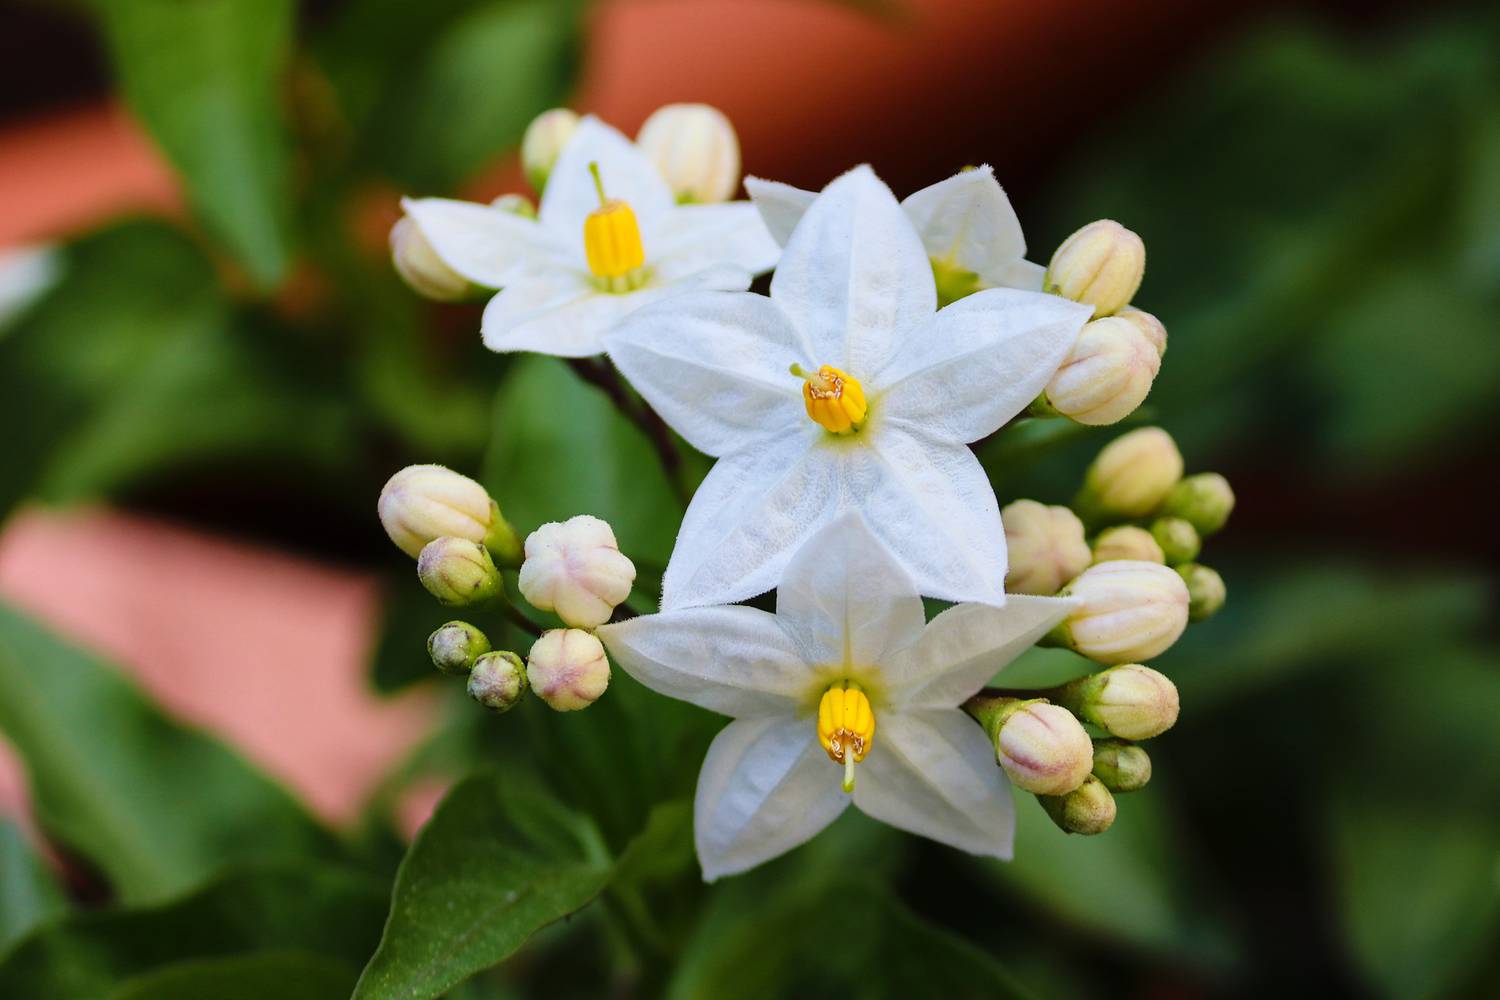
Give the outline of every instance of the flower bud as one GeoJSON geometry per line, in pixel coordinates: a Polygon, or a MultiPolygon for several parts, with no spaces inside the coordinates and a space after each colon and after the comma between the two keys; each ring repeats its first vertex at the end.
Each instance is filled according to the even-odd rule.
{"type": "Polygon", "coordinates": [[[1129,560],[1104,562],[1088,568],[1058,594],[1078,599],[1079,605],[1048,636],[1046,642],[1065,646],[1103,664],[1118,664],[1149,659],[1168,649],[1187,627],[1189,598],[1185,582],[1176,572],[1158,563],[1129,560]]]}
{"type": "Polygon", "coordinates": [[[1008,592],[1046,596],[1055,594],[1060,587],[1087,567],[1091,558],[1082,523],[1070,509],[1060,506],[1047,506],[1033,500],[1018,500],[1006,506],[1001,513],[1007,544],[1009,564],[1004,586],[1008,592]]]}
{"type": "Polygon", "coordinates": [[[1116,316],[1133,324],[1155,348],[1159,357],[1164,356],[1167,346],[1167,332],[1161,321],[1154,315],[1132,306],[1127,306],[1119,311],[1116,316]]]}
{"type": "Polygon", "coordinates": [[[557,108],[542,113],[529,124],[523,136],[521,147],[522,168],[533,189],[539,193],[543,191],[552,170],[561,152],[573,136],[580,122],[579,116],[569,109],[557,108]]]}
{"type": "Polygon", "coordinates": [[[477,286],[451,268],[437,253],[414,219],[404,215],[391,230],[389,240],[392,263],[402,280],[416,293],[428,299],[444,302],[462,301],[475,293],[477,286]]]}
{"type": "Polygon", "coordinates": [[[1124,741],[1111,739],[1098,741],[1094,745],[1093,775],[1101,781],[1108,790],[1114,793],[1130,792],[1144,787],[1150,780],[1152,769],[1150,757],[1143,748],[1124,741]]]}
{"type": "Polygon", "coordinates": [[[443,625],[431,634],[428,641],[428,651],[435,667],[445,674],[463,674],[469,672],[477,657],[488,652],[491,647],[487,636],[474,625],[463,621],[452,621],[443,625]]]}
{"type": "Polygon", "coordinates": [[[1166,560],[1162,549],[1150,532],[1143,528],[1129,525],[1107,528],[1099,534],[1095,540],[1092,552],[1092,564],[1123,560],[1145,561],[1164,564],[1166,560]]]}
{"type": "Polygon", "coordinates": [[[525,666],[519,655],[509,651],[486,652],[475,661],[469,675],[467,690],[470,697],[481,705],[498,713],[504,713],[519,703],[527,687],[528,679],[525,666]]]}
{"type": "Polygon", "coordinates": [[[612,529],[607,522],[589,515],[578,515],[565,522],[544,524],[529,536],[525,543],[525,558],[519,573],[519,589],[527,601],[539,610],[554,611],[567,625],[585,628],[597,627],[608,621],[615,607],[628,597],[635,577],[635,568],[631,560],[620,552],[612,529]]]}
{"type": "Polygon", "coordinates": [[[537,219],[537,209],[535,204],[525,195],[518,193],[507,193],[499,196],[491,201],[491,206],[505,212],[525,218],[532,219],[537,219]]]}
{"type": "Polygon", "coordinates": [[[1189,596],[1189,619],[1195,622],[1205,620],[1215,614],[1223,605],[1226,599],[1226,586],[1220,574],[1211,568],[1198,563],[1190,563],[1176,567],[1176,571],[1183,579],[1187,587],[1189,596]]]}
{"type": "Polygon", "coordinates": [[[1110,792],[1098,778],[1091,775],[1078,788],[1062,797],[1039,796],[1038,800],[1057,826],[1065,832],[1083,835],[1096,835],[1105,832],[1113,824],[1116,814],[1116,804],[1110,792]]]}
{"type": "Polygon", "coordinates": [[[520,545],[515,533],[483,486],[469,478],[441,465],[409,465],[390,478],[382,490],[378,504],[379,518],[394,544],[415,558],[428,543],[439,537],[451,536],[484,543],[504,562],[513,564],[519,561],[520,545]]]}
{"type": "Polygon", "coordinates": [[[1113,315],[1129,303],[1140,285],[1145,270],[1145,248],[1139,236],[1116,222],[1109,220],[1100,220],[1082,227],[1063,242],[1052,257],[1044,281],[1044,290],[1095,307],[1095,315],[1101,317],[1113,315]]]}
{"type": "Polygon", "coordinates": [[[1158,507],[1181,478],[1184,460],[1171,436],[1160,428],[1148,427],[1134,430],[1115,439],[1102,450],[1088,469],[1083,490],[1076,505],[1093,517],[1127,520],[1146,516],[1158,507]]]}
{"type": "Polygon", "coordinates": [[[1136,410],[1149,393],[1162,361],[1159,352],[1134,323],[1119,317],[1107,317],[1089,322],[1083,327],[1068,356],[1043,390],[1041,401],[1045,407],[1078,423],[1095,427],[1115,423],[1136,410]]]}
{"type": "Polygon", "coordinates": [[[740,147],[733,126],[722,112],[706,104],[681,103],[662,106],[645,121],[637,137],[637,144],[656,165],[681,202],[718,203],[730,200],[740,183],[740,147]]]}
{"type": "Polygon", "coordinates": [[[578,629],[554,629],[544,633],[531,648],[527,665],[527,674],[532,691],[556,711],[572,711],[586,708],[603,694],[610,680],[610,668],[601,642],[591,633],[578,629]]]}
{"type": "Polygon", "coordinates": [[[1173,565],[1189,562],[1197,557],[1201,547],[1201,542],[1197,531],[1191,523],[1179,517],[1161,517],[1152,523],[1150,533],[1160,546],[1167,563],[1173,565]]]}
{"type": "Polygon", "coordinates": [[[1160,672],[1138,664],[1125,664],[1067,683],[1053,693],[1056,701],[1074,712],[1081,718],[1103,729],[1112,736],[1133,740],[1147,739],[1162,734],[1175,723],[1179,712],[1179,698],[1175,685],[1160,672]]]}
{"type": "Polygon", "coordinates": [[[1024,700],[1006,697],[988,697],[980,695],[964,706],[980,722],[996,749],[997,761],[1018,787],[1037,794],[1062,795],[1076,788],[1088,774],[1092,765],[1092,742],[1076,718],[1065,709],[1041,699],[1024,700]]]}
{"type": "Polygon", "coordinates": [[[1223,527],[1234,507],[1235,496],[1226,478],[1216,473],[1199,473],[1185,478],[1176,484],[1162,505],[1161,513],[1185,519],[1195,527],[1201,536],[1213,534],[1223,527]]]}
{"type": "Polygon", "coordinates": [[[466,606],[487,601],[503,593],[500,574],[484,546],[468,539],[448,536],[435,539],[420,551],[417,566],[418,576],[425,588],[441,603],[452,606],[466,606]]]}

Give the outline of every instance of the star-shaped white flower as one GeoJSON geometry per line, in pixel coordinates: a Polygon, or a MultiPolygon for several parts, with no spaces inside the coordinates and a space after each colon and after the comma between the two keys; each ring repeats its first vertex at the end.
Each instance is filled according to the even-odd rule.
{"type": "Polygon", "coordinates": [[[689,293],[632,315],[607,341],[615,363],[672,427],[697,449],[720,458],[689,504],[663,583],[663,607],[732,603],[772,589],[796,547],[844,509],[859,509],[927,596],[1004,603],[1005,541],[993,488],[967,444],[992,433],[1032,401],[1062,361],[1091,309],[1056,297],[1008,289],[984,290],[937,312],[933,274],[920,238],[889,190],[868,167],[860,167],[830,184],[798,223],[772,281],[770,294],[689,293]]]}
{"type": "MultiPolygon", "coordinates": [[[[493,206],[438,198],[408,199],[402,203],[438,255],[452,269],[479,286],[500,289],[485,310],[482,328],[485,345],[496,351],[533,351],[570,358],[602,353],[604,335],[623,317],[644,305],[689,289],[744,290],[756,274],[771,269],[781,252],[750,202],[703,205],[678,205],[665,179],[635,144],[595,117],[584,118],[552,169],[535,220],[493,206]],[[643,261],[623,259],[617,273],[599,273],[599,262],[586,251],[585,224],[601,210],[601,194],[590,165],[597,165],[600,185],[614,209],[612,221],[635,229],[634,246],[643,251],[643,261]]],[[[607,232],[602,244],[607,253],[621,250],[607,232]]]]}
{"type": "Polygon", "coordinates": [[[713,741],[700,773],[695,802],[695,840],[705,879],[744,871],[806,842],[836,819],[851,802],[867,815],[907,831],[977,854],[1010,858],[1014,832],[1014,810],[1009,784],[981,727],[957,707],[1069,613],[1070,599],[1015,595],[1003,609],[981,604],[956,604],[927,623],[916,586],[856,512],[828,524],[799,551],[779,583],[775,615],[745,605],[680,609],[603,626],[597,633],[621,668],[645,685],[662,693],[735,718],[713,741]]]}
{"type": "MultiPolygon", "coordinates": [[[[1045,267],[1025,260],[1026,246],[1019,219],[988,164],[964,171],[912,194],[901,203],[903,209],[916,228],[934,268],[958,283],[971,282],[970,291],[981,288],[1010,287],[1039,292],[1042,287],[1045,267]]],[[[785,245],[796,225],[818,195],[780,182],[747,176],[744,183],[774,238],[785,245]]]]}

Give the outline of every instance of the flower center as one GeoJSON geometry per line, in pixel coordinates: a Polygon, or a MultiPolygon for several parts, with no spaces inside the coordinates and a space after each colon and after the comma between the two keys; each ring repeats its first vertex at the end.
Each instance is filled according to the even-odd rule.
{"type": "Polygon", "coordinates": [[[808,417],[833,434],[849,434],[860,430],[865,420],[868,408],[861,384],[856,378],[825,364],[812,374],[796,363],[789,367],[791,374],[803,379],[803,397],[808,417]]]}
{"type": "Polygon", "coordinates": [[[597,163],[590,163],[589,168],[599,195],[600,207],[589,214],[584,223],[584,244],[589,269],[604,289],[609,292],[622,293],[639,288],[644,279],[644,251],[639,227],[634,212],[626,202],[607,198],[597,163]]]}
{"type": "Polygon", "coordinates": [[[843,682],[828,689],[822,697],[818,708],[817,729],[819,741],[832,760],[844,766],[843,790],[848,793],[854,790],[854,765],[865,757],[872,743],[875,729],[874,713],[867,696],[859,686],[852,682],[843,682]]]}

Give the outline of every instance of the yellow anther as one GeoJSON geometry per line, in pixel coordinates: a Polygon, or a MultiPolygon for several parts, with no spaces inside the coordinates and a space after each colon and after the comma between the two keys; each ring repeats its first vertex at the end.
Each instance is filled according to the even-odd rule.
{"type": "Polygon", "coordinates": [[[804,380],[803,397],[808,417],[834,434],[848,434],[859,430],[865,421],[868,408],[861,384],[856,378],[825,364],[814,373],[809,373],[796,363],[789,367],[792,374],[804,380]]]}
{"type": "Polygon", "coordinates": [[[599,196],[601,205],[587,217],[584,224],[584,243],[589,270],[613,291],[624,291],[634,287],[630,278],[644,265],[645,259],[639,226],[633,211],[626,202],[606,198],[597,164],[589,164],[599,196]]]}
{"type": "Polygon", "coordinates": [[[844,766],[843,790],[851,793],[854,786],[854,765],[865,758],[872,743],[875,729],[874,713],[867,695],[855,684],[831,686],[823,695],[818,708],[817,730],[819,742],[832,760],[844,766]]]}

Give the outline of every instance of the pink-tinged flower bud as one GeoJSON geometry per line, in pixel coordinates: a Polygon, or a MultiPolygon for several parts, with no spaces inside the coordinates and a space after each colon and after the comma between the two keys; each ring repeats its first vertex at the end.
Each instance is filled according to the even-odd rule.
{"type": "Polygon", "coordinates": [[[1041,401],[1043,407],[1081,424],[1099,426],[1116,423],[1136,410],[1148,395],[1161,364],[1160,353],[1134,323],[1119,317],[1107,317],[1089,322],[1083,327],[1068,356],[1043,390],[1041,401]]]}
{"type": "Polygon", "coordinates": [[[1099,779],[1090,775],[1079,788],[1062,797],[1040,796],[1038,800],[1057,826],[1065,832],[1083,835],[1096,835],[1107,831],[1114,821],[1117,810],[1113,796],[1099,779]]]}
{"type": "Polygon", "coordinates": [[[738,188],[740,181],[740,147],[734,128],[727,117],[717,109],[705,104],[682,103],[662,106],[645,121],[637,137],[637,144],[656,165],[681,202],[717,203],[729,200],[738,188]]]}
{"type": "Polygon", "coordinates": [[[1216,473],[1199,473],[1185,478],[1178,482],[1162,504],[1161,513],[1185,519],[1195,527],[1201,536],[1211,535],[1223,527],[1234,507],[1235,496],[1226,478],[1216,473]]]}
{"type": "Polygon", "coordinates": [[[1150,529],[1152,535],[1161,548],[1167,563],[1174,566],[1191,561],[1198,556],[1201,546],[1201,542],[1198,532],[1190,522],[1180,517],[1160,517],[1153,522],[1150,529]]]}
{"type": "Polygon", "coordinates": [[[1175,568],[1187,586],[1189,597],[1189,620],[1196,622],[1205,620],[1215,614],[1225,603],[1227,593],[1225,584],[1220,574],[1211,568],[1198,563],[1188,563],[1175,568]]]}
{"type": "Polygon", "coordinates": [[[1112,739],[1095,741],[1093,773],[1113,794],[1139,790],[1149,782],[1152,772],[1152,764],[1149,756],[1143,748],[1121,740],[1112,739]]]}
{"type": "Polygon", "coordinates": [[[554,629],[544,633],[532,647],[528,658],[527,673],[532,691],[556,711],[572,711],[586,708],[604,693],[610,681],[610,668],[601,642],[591,633],[578,629],[554,629]]]}
{"type": "Polygon", "coordinates": [[[1124,664],[1078,679],[1063,686],[1054,693],[1055,699],[1086,721],[1098,726],[1113,736],[1133,740],[1143,740],[1159,735],[1175,725],[1179,712],[1179,697],[1175,685],[1160,672],[1138,664],[1124,664]]]}
{"type": "Polygon", "coordinates": [[[1159,357],[1166,353],[1168,337],[1164,324],[1154,315],[1132,306],[1127,306],[1119,311],[1116,316],[1135,325],[1155,348],[1159,357]]]}
{"type": "Polygon", "coordinates": [[[416,293],[431,300],[445,302],[463,301],[476,293],[478,287],[453,269],[441,258],[413,219],[404,215],[391,230],[389,240],[392,263],[402,280],[416,293]]]}
{"type": "Polygon", "coordinates": [[[441,626],[430,635],[428,642],[429,655],[435,667],[445,674],[463,674],[469,672],[477,658],[490,650],[491,646],[487,636],[474,625],[463,621],[452,621],[441,626]]]}
{"type": "Polygon", "coordinates": [[[628,598],[635,576],[634,564],[619,551],[613,531],[607,522],[589,515],[578,515],[565,522],[544,524],[525,541],[525,559],[520,569],[519,589],[527,601],[539,610],[554,611],[567,625],[585,628],[597,627],[608,621],[615,607],[628,598]]]}
{"type": "Polygon", "coordinates": [[[1062,589],[1059,596],[1072,596],[1079,604],[1048,636],[1046,642],[1064,646],[1103,664],[1122,664],[1149,659],[1168,649],[1184,631],[1188,620],[1189,595],[1182,577],[1168,567],[1152,562],[1122,560],[1095,564],[1062,589]]]}
{"type": "Polygon", "coordinates": [[[483,654],[475,662],[469,674],[467,691],[472,700],[497,713],[505,713],[521,701],[528,684],[528,679],[525,665],[516,653],[508,651],[495,651],[483,654]]]}
{"type": "Polygon", "coordinates": [[[557,108],[539,114],[528,126],[522,138],[521,157],[523,171],[534,190],[539,193],[543,191],[552,170],[563,149],[571,139],[580,122],[579,116],[569,109],[557,108]]]}
{"type": "Polygon", "coordinates": [[[420,552],[417,563],[418,577],[428,592],[442,604],[453,606],[473,605],[493,599],[502,593],[501,577],[485,547],[479,543],[458,537],[441,537],[427,544],[420,552]]]}
{"type": "Polygon", "coordinates": [[[1100,220],[1082,227],[1060,245],[1049,264],[1044,281],[1044,290],[1078,302],[1094,306],[1097,317],[1110,316],[1129,304],[1140,285],[1144,274],[1146,257],[1144,245],[1139,236],[1118,223],[1110,220],[1100,220]]]}
{"type": "Polygon", "coordinates": [[[1166,560],[1162,549],[1150,532],[1143,528],[1131,524],[1104,529],[1096,538],[1092,550],[1092,563],[1096,564],[1110,561],[1129,560],[1152,562],[1164,564],[1166,560]]]}
{"type": "Polygon", "coordinates": [[[1092,555],[1085,539],[1083,525],[1074,513],[1066,507],[1045,505],[1033,500],[1018,500],[1006,506],[1001,513],[1008,551],[1008,569],[1004,586],[1008,592],[1046,596],[1055,594],[1059,588],[1089,565],[1092,555]]]}
{"type": "Polygon", "coordinates": [[[1014,783],[1024,790],[1038,794],[1062,795],[1079,786],[1089,773],[1092,765],[1092,742],[1078,720],[1068,711],[1043,699],[1026,700],[1014,698],[978,695],[963,706],[983,727],[996,749],[997,761],[1014,783]]]}
{"type": "Polygon", "coordinates": [[[1127,520],[1143,517],[1151,513],[1162,503],[1182,476],[1183,459],[1172,437],[1160,428],[1148,427],[1134,430],[1115,439],[1102,450],[1088,469],[1084,486],[1076,505],[1087,513],[1086,519],[1127,520]]]}
{"type": "Polygon", "coordinates": [[[429,464],[408,466],[391,477],[382,490],[378,504],[379,519],[392,541],[407,554],[416,557],[428,543],[439,537],[455,537],[485,544],[502,562],[513,564],[519,561],[520,551],[519,539],[483,486],[469,478],[442,466],[429,464]]]}

